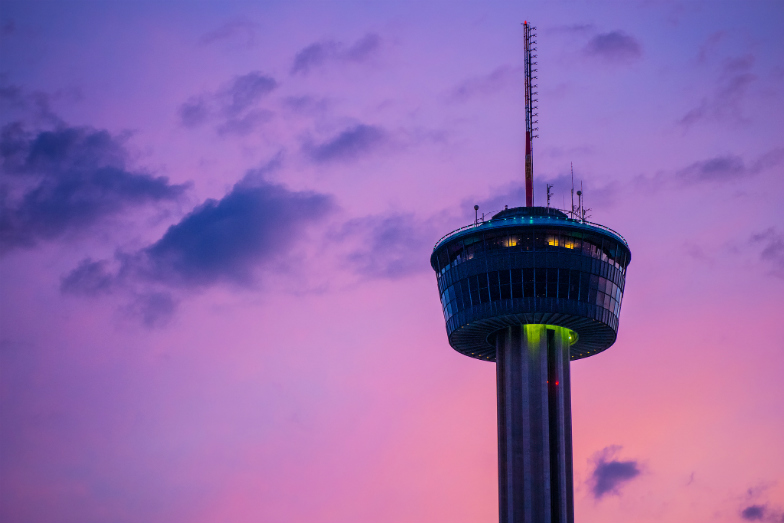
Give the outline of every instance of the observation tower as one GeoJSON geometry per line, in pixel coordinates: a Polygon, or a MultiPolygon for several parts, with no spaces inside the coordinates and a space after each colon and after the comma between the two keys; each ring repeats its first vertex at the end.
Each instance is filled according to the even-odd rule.
{"type": "Polygon", "coordinates": [[[525,169],[526,207],[509,208],[447,234],[436,243],[430,261],[436,273],[449,343],[458,352],[479,360],[496,362],[498,418],[499,479],[499,518],[501,523],[574,523],[570,375],[570,361],[592,356],[609,348],[616,340],[626,272],[632,255],[624,238],[612,229],[587,221],[581,191],[577,192],[579,204],[566,211],[534,206],[532,140],[535,136],[534,29],[524,22],[525,47],[526,153],[525,169]]]}

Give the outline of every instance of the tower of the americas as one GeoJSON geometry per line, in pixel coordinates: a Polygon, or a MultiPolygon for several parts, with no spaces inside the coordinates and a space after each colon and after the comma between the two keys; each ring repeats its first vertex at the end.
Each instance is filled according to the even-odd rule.
{"type": "Polygon", "coordinates": [[[501,523],[570,523],[574,522],[570,373],[570,362],[598,354],[616,341],[626,272],[632,255],[624,238],[612,229],[586,221],[580,191],[580,204],[565,212],[546,207],[533,207],[533,175],[532,140],[535,136],[534,28],[524,23],[525,48],[526,150],[525,176],[526,206],[505,209],[486,221],[481,219],[448,234],[436,243],[430,261],[436,275],[450,346],[464,355],[496,364],[498,423],[499,515],[501,523]]]}

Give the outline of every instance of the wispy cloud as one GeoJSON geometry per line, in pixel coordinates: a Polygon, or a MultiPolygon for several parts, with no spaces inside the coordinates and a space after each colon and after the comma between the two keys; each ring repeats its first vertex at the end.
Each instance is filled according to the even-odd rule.
{"type": "Polygon", "coordinates": [[[237,41],[247,46],[252,45],[255,39],[256,31],[256,25],[249,20],[241,18],[226,22],[214,30],[203,35],[200,39],[200,43],[207,45],[223,41],[237,41]]]}
{"type": "Polygon", "coordinates": [[[325,141],[318,143],[307,139],[303,145],[303,150],[310,159],[317,163],[326,163],[353,160],[377,150],[389,142],[389,134],[381,127],[364,124],[358,124],[347,128],[325,141]]]}
{"type": "Polygon", "coordinates": [[[763,154],[749,165],[740,156],[729,154],[695,162],[680,170],[675,173],[675,179],[683,183],[719,183],[737,180],[753,176],[778,165],[784,161],[784,149],[774,149],[763,154]]]}
{"type": "Polygon", "coordinates": [[[436,236],[429,221],[417,219],[412,213],[390,213],[364,217],[348,221],[334,239],[342,242],[353,240],[357,246],[351,249],[346,258],[349,266],[355,273],[367,278],[398,279],[417,272],[430,270],[427,260],[436,236]]]}
{"type": "Polygon", "coordinates": [[[754,245],[761,246],[760,259],[771,267],[771,274],[780,278],[784,278],[784,235],[772,227],[760,233],[754,234],[750,237],[750,242],[754,245]]]}
{"type": "Polygon", "coordinates": [[[214,121],[218,133],[223,135],[232,134],[244,135],[248,134],[273,117],[273,111],[259,107],[260,102],[279,86],[274,78],[259,71],[254,71],[236,77],[217,91],[204,93],[190,98],[180,106],[178,111],[181,124],[186,127],[195,127],[214,121]]]}
{"type": "Polygon", "coordinates": [[[599,59],[608,63],[629,63],[639,59],[642,55],[642,47],[638,40],[632,36],[620,30],[599,34],[591,38],[583,50],[584,54],[589,57],[599,59]]]}
{"type": "Polygon", "coordinates": [[[111,135],[107,131],[84,127],[62,127],[52,130],[29,133],[20,122],[5,125],[0,134],[0,157],[2,161],[0,201],[0,250],[21,246],[32,246],[39,240],[56,238],[66,233],[84,229],[127,208],[153,202],[177,200],[186,189],[187,185],[172,185],[167,178],[130,170],[127,165],[128,155],[122,139],[111,135]]]}
{"type": "Polygon", "coordinates": [[[589,481],[592,496],[597,500],[609,494],[620,495],[620,488],[629,481],[639,476],[641,472],[638,461],[634,460],[623,461],[616,458],[621,449],[621,446],[609,446],[598,452],[591,458],[594,468],[589,481]]]}
{"type": "Polygon", "coordinates": [[[491,95],[511,85],[515,85],[519,84],[519,79],[523,73],[522,68],[514,68],[507,65],[502,65],[487,74],[468,78],[460,83],[452,89],[449,95],[449,99],[453,101],[465,101],[474,97],[491,95]]]}
{"type": "Polygon", "coordinates": [[[709,122],[726,121],[737,123],[745,120],[743,115],[742,106],[751,85],[756,81],[757,77],[752,71],[755,60],[751,54],[726,60],[722,66],[719,76],[712,93],[704,97],[698,106],[688,111],[678,122],[682,127],[687,128],[699,122],[705,121],[709,122]]]}
{"type": "Polygon", "coordinates": [[[369,33],[348,46],[339,41],[333,40],[326,40],[310,44],[298,52],[294,58],[290,71],[291,75],[306,74],[315,69],[323,67],[331,63],[360,63],[371,59],[380,49],[382,40],[377,33],[369,33]]]}

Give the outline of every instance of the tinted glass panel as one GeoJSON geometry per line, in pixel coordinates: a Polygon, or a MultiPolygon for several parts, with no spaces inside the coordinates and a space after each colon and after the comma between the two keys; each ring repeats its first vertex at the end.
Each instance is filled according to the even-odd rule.
{"type": "Polygon", "coordinates": [[[580,275],[579,271],[575,270],[571,270],[569,278],[569,285],[568,298],[574,300],[579,300],[579,283],[580,275]]]}
{"type": "Polygon", "coordinates": [[[488,274],[489,278],[489,287],[490,297],[491,301],[496,301],[500,299],[499,275],[499,271],[493,271],[488,274]]]}
{"type": "Polygon", "coordinates": [[[481,303],[479,293],[479,289],[478,276],[474,275],[468,279],[469,283],[470,293],[471,298],[472,306],[476,306],[481,303]]]}
{"type": "Polygon", "coordinates": [[[478,274],[479,292],[479,298],[481,303],[487,303],[490,301],[489,296],[487,278],[487,274],[478,274]]]}
{"type": "Polygon", "coordinates": [[[534,270],[535,282],[535,297],[546,297],[546,269],[542,268],[534,270]]]}
{"type": "Polygon", "coordinates": [[[534,268],[523,268],[523,277],[524,297],[534,297],[535,293],[535,289],[534,268]]]}
{"type": "Polygon", "coordinates": [[[499,271],[499,277],[501,293],[501,299],[511,299],[510,275],[510,271],[506,270],[507,271],[499,271]]]}
{"type": "Polygon", "coordinates": [[[522,269],[511,269],[511,276],[512,298],[523,298],[523,289],[522,282],[523,280],[522,269]]]}
{"type": "Polygon", "coordinates": [[[569,269],[558,269],[558,277],[559,281],[558,286],[558,297],[563,299],[567,299],[569,294],[569,269]]]}

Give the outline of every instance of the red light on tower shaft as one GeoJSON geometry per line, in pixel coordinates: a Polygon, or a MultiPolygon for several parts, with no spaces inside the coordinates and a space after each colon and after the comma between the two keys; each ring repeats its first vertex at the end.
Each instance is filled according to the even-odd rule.
{"type": "Polygon", "coordinates": [[[524,84],[525,92],[526,143],[525,146],[525,175],[526,207],[533,207],[533,167],[532,144],[533,138],[538,137],[533,133],[539,129],[533,126],[538,123],[534,118],[538,115],[533,111],[538,107],[534,106],[537,101],[535,98],[536,94],[535,89],[537,86],[533,84],[533,73],[536,72],[534,58],[535,60],[535,28],[531,26],[525,20],[524,24],[524,40],[525,44],[524,57],[524,64],[525,80],[524,84]]]}

